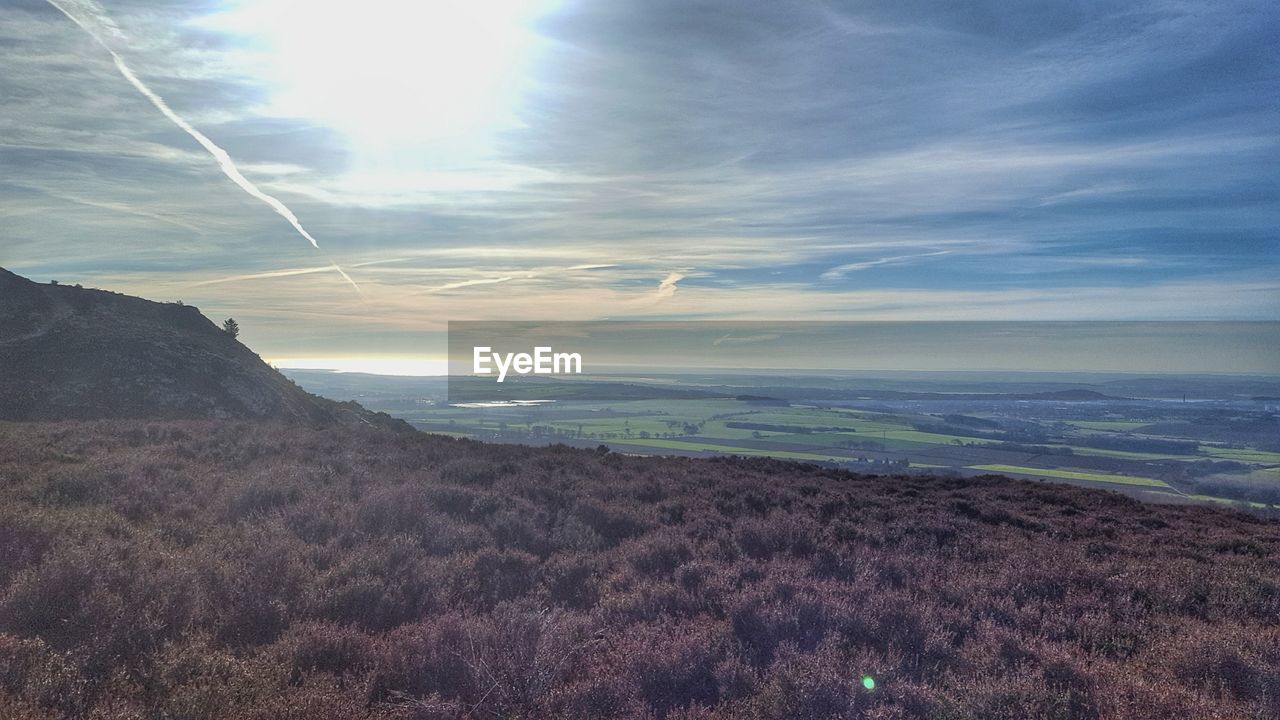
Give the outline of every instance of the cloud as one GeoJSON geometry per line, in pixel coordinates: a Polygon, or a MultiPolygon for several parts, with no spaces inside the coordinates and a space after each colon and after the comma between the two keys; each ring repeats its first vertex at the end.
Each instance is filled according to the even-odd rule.
{"type": "Polygon", "coordinates": [[[674,296],[677,290],[677,283],[681,280],[685,278],[684,274],[672,271],[659,284],[657,289],[656,298],[660,300],[674,296]]]}
{"type": "Polygon", "coordinates": [[[515,278],[509,276],[503,277],[478,279],[448,283],[432,289],[430,292],[441,292],[480,285],[489,285],[509,282],[515,278]]]}
{"type": "Polygon", "coordinates": [[[332,265],[304,268],[287,269],[229,276],[196,282],[191,285],[195,287],[233,282],[274,278],[291,277],[329,271],[333,269],[332,265]]]}
{"type": "Polygon", "coordinates": [[[735,336],[728,334],[718,337],[712,341],[712,346],[751,344],[766,342],[770,342],[781,338],[783,335],[776,333],[762,333],[758,334],[745,336],[735,336]]]}
{"type": "Polygon", "coordinates": [[[89,207],[146,218],[175,226],[201,235],[205,234],[205,230],[194,224],[176,217],[156,212],[144,205],[100,200],[77,196],[73,193],[61,192],[49,187],[32,188],[52,198],[89,207]]]}
{"type": "Polygon", "coordinates": [[[918,258],[933,257],[947,254],[951,251],[942,250],[933,252],[909,255],[904,255],[885,257],[867,261],[848,263],[829,269],[820,276],[824,280],[833,280],[842,278],[852,272],[863,270],[883,265],[904,263],[918,258]]]}
{"type": "Polygon", "coordinates": [[[635,1],[566,2],[536,24],[548,47],[520,109],[521,126],[503,133],[484,154],[429,146],[398,148],[393,157],[366,158],[335,129],[263,112],[277,89],[260,72],[259,45],[198,23],[209,2],[117,0],[110,8],[129,44],[119,48],[169,106],[214,138],[259,188],[295,209],[341,267],[355,268],[366,299],[353,308],[338,276],[273,215],[254,210],[182,130],[154,110],[98,47],[43,4],[26,0],[0,7],[0,166],[0,214],[4,219],[0,264],[39,278],[84,282],[231,311],[264,304],[247,337],[278,356],[336,341],[331,324],[359,341],[413,345],[416,332],[440,318],[530,315],[732,317],[780,313],[789,318],[1071,317],[1280,317],[1272,275],[1280,271],[1277,111],[1280,13],[1273,3],[1233,0],[1218,3],[1038,4],[993,0],[977,4],[635,1]]]}
{"type": "MultiPolygon", "coordinates": [[[[90,0],[45,0],[51,5],[82,29],[110,55],[117,70],[134,88],[151,102],[165,117],[191,137],[215,159],[222,172],[235,184],[251,196],[265,203],[286,220],[305,239],[314,247],[318,247],[317,242],[301,224],[295,214],[280,200],[264,192],[244,176],[228,153],[172,109],[165,101],[137,76],[133,70],[102,36],[102,31],[106,30],[119,37],[121,33],[98,5],[90,0]]],[[[343,273],[344,279],[351,280],[343,273]]]]}

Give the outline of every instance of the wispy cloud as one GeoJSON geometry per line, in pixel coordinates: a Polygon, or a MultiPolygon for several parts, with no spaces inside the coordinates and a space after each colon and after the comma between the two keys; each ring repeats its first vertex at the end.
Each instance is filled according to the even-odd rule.
{"type": "Polygon", "coordinates": [[[1049,5],[997,0],[984,10],[881,3],[567,3],[537,24],[549,47],[520,110],[523,126],[506,131],[486,154],[424,145],[369,159],[331,127],[259,112],[279,89],[260,73],[259,46],[195,22],[211,5],[191,0],[159,5],[128,0],[110,4],[119,32],[104,36],[157,97],[217,143],[261,192],[282,199],[324,243],[324,260],[306,245],[280,241],[297,231],[272,214],[258,212],[209,160],[209,151],[137,89],[109,55],[57,13],[34,1],[0,7],[0,165],[1,263],[41,279],[86,282],[245,316],[245,338],[275,355],[362,338],[411,347],[423,328],[448,317],[611,316],[850,318],[1117,317],[1280,318],[1280,240],[1275,168],[1280,164],[1280,79],[1274,37],[1280,29],[1280,8],[1253,0],[1198,3],[1151,0],[1125,5],[1049,5]],[[366,298],[354,307],[333,264],[354,271],[366,298]]]}
{"type": "Polygon", "coordinates": [[[134,203],[115,202],[78,196],[72,193],[58,191],[49,187],[43,187],[34,189],[52,198],[92,208],[107,210],[116,213],[121,213],[166,223],[201,235],[205,234],[205,230],[194,224],[173,216],[156,212],[145,205],[134,203]]]}
{"type": "Polygon", "coordinates": [[[122,36],[114,22],[108,17],[103,9],[91,0],[45,0],[84,31],[108,53],[120,74],[170,121],[190,136],[214,158],[222,172],[234,183],[248,194],[266,204],[290,223],[298,233],[314,247],[318,247],[316,240],[301,224],[295,214],[280,200],[262,191],[242,174],[228,153],[172,109],[167,102],[142,81],[123,58],[102,35],[102,30],[94,27],[93,22],[118,37],[122,36]]]}
{"type": "Polygon", "coordinates": [[[659,283],[656,294],[656,298],[660,300],[669,298],[675,295],[677,288],[677,283],[685,278],[684,274],[674,271],[670,273],[659,283]]]}
{"type": "Polygon", "coordinates": [[[476,286],[483,285],[489,285],[505,283],[515,279],[509,275],[504,277],[477,279],[454,282],[445,284],[431,289],[430,292],[441,292],[476,286]]]}
{"type": "Polygon", "coordinates": [[[718,337],[712,341],[712,346],[751,344],[769,342],[780,339],[782,336],[776,333],[762,333],[753,335],[739,336],[728,334],[718,337]]]}
{"type": "Polygon", "coordinates": [[[330,265],[305,268],[286,269],[228,276],[196,282],[191,285],[196,287],[226,283],[276,278],[291,277],[331,271],[334,266],[330,265]]]}
{"type": "Polygon", "coordinates": [[[832,268],[822,273],[821,278],[825,280],[831,280],[843,278],[850,273],[875,267],[885,265],[906,263],[919,258],[934,257],[947,254],[951,251],[943,250],[933,252],[907,255],[902,255],[878,258],[870,260],[843,264],[832,268]]]}

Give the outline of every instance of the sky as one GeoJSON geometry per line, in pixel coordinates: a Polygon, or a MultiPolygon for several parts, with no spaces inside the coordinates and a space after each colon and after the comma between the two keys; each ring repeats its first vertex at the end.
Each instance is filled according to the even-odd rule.
{"type": "Polygon", "coordinates": [[[362,358],[400,367],[443,353],[442,333],[449,320],[1008,320],[1280,320],[1280,7],[1273,2],[806,1],[496,0],[488,2],[237,0],[0,0],[0,265],[39,281],[55,280],[196,305],[212,318],[236,317],[246,344],[278,364],[301,365],[362,358]]]}

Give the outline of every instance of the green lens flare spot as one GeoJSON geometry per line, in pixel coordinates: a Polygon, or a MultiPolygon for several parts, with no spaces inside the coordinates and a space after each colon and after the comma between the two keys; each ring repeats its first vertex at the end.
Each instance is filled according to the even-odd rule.
{"type": "Polygon", "coordinates": [[[871,691],[875,690],[876,686],[876,682],[874,678],[870,676],[864,676],[862,679],[862,685],[866,690],[871,691]]]}

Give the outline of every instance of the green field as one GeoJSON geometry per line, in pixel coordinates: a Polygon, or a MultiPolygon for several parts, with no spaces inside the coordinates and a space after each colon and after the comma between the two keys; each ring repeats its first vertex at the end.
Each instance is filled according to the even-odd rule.
{"type": "Polygon", "coordinates": [[[1249,449],[1237,449],[1210,447],[1202,448],[1212,457],[1242,462],[1272,464],[1280,464],[1280,453],[1249,449]]]}
{"type": "Polygon", "coordinates": [[[763,450],[691,441],[660,439],[628,439],[610,441],[611,445],[682,450],[700,452],[715,452],[738,455],[774,457],[784,459],[819,461],[833,461],[848,460],[847,457],[790,451],[763,450]]]}
{"type": "Polygon", "coordinates": [[[1221,504],[1238,505],[1243,505],[1258,509],[1263,509],[1268,507],[1266,504],[1257,502],[1241,500],[1236,500],[1205,495],[1188,495],[1187,497],[1199,500],[1221,504]]]}
{"type": "Polygon", "coordinates": [[[1144,460],[1162,460],[1166,459],[1185,460],[1193,460],[1199,457],[1195,455],[1185,455],[1150,453],[1104,449],[1066,445],[1073,450],[1074,454],[1144,460]]]}
{"type": "MultiPolygon", "coordinates": [[[[1280,466],[1280,455],[1276,452],[1201,444],[1197,454],[1155,453],[1085,447],[1078,444],[1085,437],[1120,435],[1151,424],[1154,420],[1086,419],[1034,419],[1045,439],[1012,443],[1070,449],[1072,454],[1041,454],[1035,463],[1052,467],[1030,467],[1025,458],[1036,451],[1000,447],[1002,440],[968,434],[953,422],[954,432],[929,432],[916,427],[947,425],[945,415],[905,410],[897,412],[842,407],[824,408],[807,405],[764,405],[726,398],[708,399],[619,400],[606,402],[567,401],[532,407],[464,408],[442,406],[412,414],[420,430],[506,442],[606,444],[621,452],[652,454],[683,452],[837,462],[852,470],[880,472],[903,461],[920,470],[951,468],[1052,479],[1082,481],[1195,495],[1195,485],[1183,481],[1187,475],[1175,466],[1212,459],[1247,463],[1248,470],[1231,475],[1231,479],[1252,477],[1259,482],[1280,481],[1280,466]],[[729,427],[742,422],[756,427],[729,427]]],[[[1000,423],[1004,415],[975,415],[1000,423]]]]}
{"type": "Polygon", "coordinates": [[[972,469],[987,471],[995,473],[1011,473],[1040,476],[1054,478],[1071,479],[1166,488],[1170,487],[1167,483],[1153,478],[1116,475],[1110,474],[1051,469],[1025,467],[1009,465],[992,464],[968,466],[972,469]]]}

